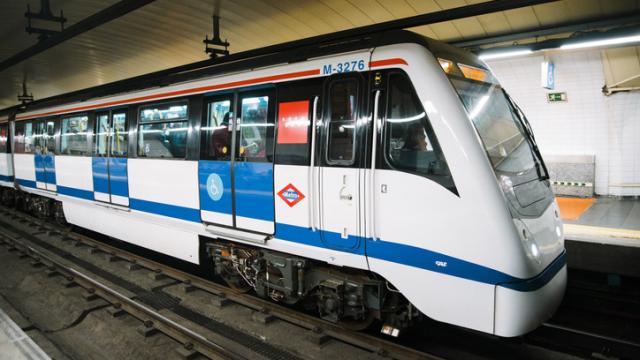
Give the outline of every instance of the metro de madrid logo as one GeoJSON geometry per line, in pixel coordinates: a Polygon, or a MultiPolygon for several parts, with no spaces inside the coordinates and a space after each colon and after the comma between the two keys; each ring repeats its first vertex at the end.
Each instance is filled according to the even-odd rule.
{"type": "Polygon", "coordinates": [[[305,195],[301,192],[293,185],[290,183],[278,192],[278,196],[290,207],[294,206],[305,198],[305,195]]]}
{"type": "Polygon", "coordinates": [[[208,176],[206,186],[209,197],[214,201],[220,200],[224,192],[224,186],[222,180],[218,174],[213,173],[208,176]]]}

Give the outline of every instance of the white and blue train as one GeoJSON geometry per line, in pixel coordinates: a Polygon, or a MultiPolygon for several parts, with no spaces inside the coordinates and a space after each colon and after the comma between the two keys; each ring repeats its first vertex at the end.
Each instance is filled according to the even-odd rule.
{"type": "Polygon", "coordinates": [[[360,328],[377,319],[389,328],[402,329],[422,316],[508,338],[530,332],[554,313],[563,296],[567,277],[563,232],[544,163],[523,113],[495,80],[487,66],[474,55],[409,32],[387,33],[225,61],[182,71],[166,72],[56,97],[5,110],[0,118],[0,180],[3,201],[130,243],[195,264],[211,263],[215,272],[236,289],[255,291],[258,295],[289,304],[300,303],[329,320],[360,328]]]}

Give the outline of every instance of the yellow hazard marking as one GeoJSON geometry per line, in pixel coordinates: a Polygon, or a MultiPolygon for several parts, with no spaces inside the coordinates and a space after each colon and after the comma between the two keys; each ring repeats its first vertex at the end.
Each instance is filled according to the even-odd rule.
{"type": "Polygon", "coordinates": [[[615,238],[622,238],[629,239],[640,240],[640,231],[636,230],[615,228],[602,227],[581,225],[573,224],[564,224],[564,228],[565,236],[568,237],[578,235],[598,236],[602,237],[615,238]]]}

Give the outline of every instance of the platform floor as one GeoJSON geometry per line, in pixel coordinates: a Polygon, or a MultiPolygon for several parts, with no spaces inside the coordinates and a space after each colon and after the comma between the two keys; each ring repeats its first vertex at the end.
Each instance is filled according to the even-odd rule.
{"type": "Polygon", "coordinates": [[[10,317],[0,308],[0,360],[20,360],[24,359],[37,360],[50,360],[50,358],[10,317]]]}
{"type": "Polygon", "coordinates": [[[630,199],[619,199],[607,197],[600,197],[589,199],[558,197],[557,201],[560,208],[561,216],[565,224],[565,237],[570,240],[603,243],[614,245],[640,247],[640,200],[630,199]]]}

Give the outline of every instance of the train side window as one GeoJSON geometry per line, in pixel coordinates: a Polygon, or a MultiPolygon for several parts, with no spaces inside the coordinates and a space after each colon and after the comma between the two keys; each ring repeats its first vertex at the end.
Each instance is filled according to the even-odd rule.
{"type": "Polygon", "coordinates": [[[159,104],[140,108],[139,122],[138,155],[141,157],[154,158],[185,158],[188,128],[188,107],[186,102],[172,102],[174,103],[159,104]]]}
{"type": "Polygon", "coordinates": [[[83,156],[88,154],[89,151],[87,139],[88,129],[88,116],[83,115],[81,116],[76,116],[64,118],[62,119],[62,123],[60,144],[60,153],[64,155],[79,155],[83,156]]]}
{"type": "Polygon", "coordinates": [[[8,148],[8,125],[6,124],[2,124],[4,125],[0,125],[0,153],[7,153],[8,148]]]}
{"type": "Polygon", "coordinates": [[[33,142],[35,146],[35,152],[43,154],[54,153],[55,149],[55,121],[53,118],[48,120],[39,120],[34,123],[34,127],[33,142]]]}
{"type": "Polygon", "coordinates": [[[203,134],[202,145],[203,158],[214,160],[230,160],[231,152],[232,128],[233,117],[232,102],[230,99],[224,99],[211,102],[207,104],[207,117],[205,123],[202,127],[203,134]]]}
{"type": "Polygon", "coordinates": [[[46,125],[44,121],[40,120],[36,120],[33,124],[33,138],[34,152],[39,154],[45,152],[45,146],[47,136],[45,129],[46,125]]]}
{"type": "Polygon", "coordinates": [[[16,122],[15,125],[15,137],[14,135],[15,151],[17,153],[33,153],[33,124],[30,122],[16,122]]]}
{"type": "Polygon", "coordinates": [[[95,143],[94,152],[96,156],[103,157],[107,155],[108,148],[109,124],[109,115],[105,113],[106,114],[98,114],[96,118],[95,143]]]}
{"type": "Polygon", "coordinates": [[[329,134],[327,156],[329,163],[336,163],[349,165],[353,163],[355,151],[355,134],[358,84],[356,79],[339,80],[331,84],[329,92],[329,106],[330,110],[329,129],[329,134]]]}
{"type": "Polygon", "coordinates": [[[389,75],[388,86],[387,111],[384,132],[384,139],[385,157],[391,168],[413,173],[430,178],[450,189],[454,187],[448,166],[432,127],[409,79],[403,74],[395,73],[389,75]]]}
{"type": "Polygon", "coordinates": [[[236,157],[238,160],[254,162],[268,162],[273,161],[274,118],[269,96],[251,96],[249,97],[243,97],[241,101],[240,117],[238,130],[239,138],[236,157]]]}
{"type": "Polygon", "coordinates": [[[128,132],[125,112],[118,113],[112,113],[112,125],[110,128],[109,136],[110,140],[110,155],[116,157],[127,157],[128,151],[128,132]]]}

